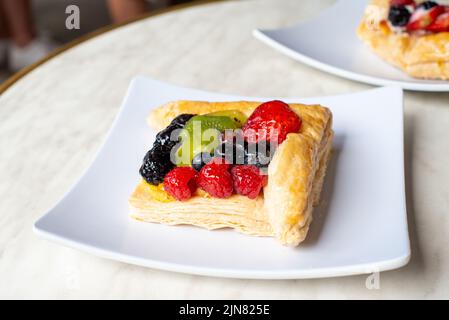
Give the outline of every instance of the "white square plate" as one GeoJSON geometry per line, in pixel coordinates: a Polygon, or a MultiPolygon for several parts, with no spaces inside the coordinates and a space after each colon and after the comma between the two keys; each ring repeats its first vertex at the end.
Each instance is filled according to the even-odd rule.
{"type": "Polygon", "coordinates": [[[283,247],[275,239],[246,236],[230,230],[209,231],[189,226],[168,226],[135,221],[129,217],[127,199],[140,178],[138,172],[143,157],[152,144],[155,132],[147,127],[145,119],[151,109],[172,100],[183,99],[218,101],[247,99],[261,101],[273,98],[250,98],[211,93],[174,86],[139,76],[133,81],[121,109],[105,143],[93,163],[81,179],[61,201],[35,224],[35,231],[42,237],[105,257],[134,264],[179,272],[226,277],[274,279],[328,277],[387,270],[400,267],[408,262],[410,254],[404,191],[402,90],[398,88],[382,88],[354,94],[332,97],[300,99],[282,99],[289,102],[319,103],[330,107],[334,115],[335,141],[333,147],[334,151],[322,195],[322,205],[315,209],[312,227],[305,242],[296,248],[283,247]]]}
{"type": "Polygon", "coordinates": [[[284,54],[303,63],[332,74],[353,80],[375,85],[396,85],[408,90],[425,91],[449,91],[449,81],[436,81],[415,79],[408,76],[400,70],[392,66],[374,54],[356,35],[356,30],[361,20],[368,0],[339,0],[338,2],[324,11],[312,20],[286,28],[270,30],[254,30],[255,37],[284,54]]]}

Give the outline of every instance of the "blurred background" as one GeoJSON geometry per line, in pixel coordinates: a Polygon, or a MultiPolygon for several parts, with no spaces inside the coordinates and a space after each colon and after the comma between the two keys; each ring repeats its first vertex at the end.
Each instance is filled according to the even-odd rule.
{"type": "Polygon", "coordinates": [[[120,23],[137,17],[143,14],[171,6],[192,1],[193,0],[0,0],[0,83],[22,68],[40,59],[54,49],[78,37],[102,27],[115,23],[120,23]],[[72,5],[78,6],[80,14],[80,29],[68,29],[65,24],[68,17],[73,11],[66,13],[66,9],[72,5]]]}

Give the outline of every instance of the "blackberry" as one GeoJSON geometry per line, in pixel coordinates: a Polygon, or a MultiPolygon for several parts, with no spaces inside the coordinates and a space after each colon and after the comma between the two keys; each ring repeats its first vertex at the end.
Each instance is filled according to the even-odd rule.
{"type": "Polygon", "coordinates": [[[421,9],[428,10],[438,5],[439,4],[433,1],[426,1],[421,3],[415,8],[417,9],[421,9]]]}
{"type": "Polygon", "coordinates": [[[170,158],[171,149],[176,145],[178,139],[170,139],[172,132],[176,129],[182,129],[186,122],[194,115],[186,114],[182,114],[174,119],[167,127],[156,135],[156,139],[151,149],[146,154],[144,158],[143,163],[139,171],[140,175],[149,183],[155,185],[162,183],[166,174],[175,167],[170,158]]]}
{"type": "Polygon", "coordinates": [[[156,137],[155,143],[158,143],[162,145],[167,145],[171,146],[170,150],[177,142],[176,136],[175,139],[171,140],[171,135],[174,130],[178,129],[182,129],[190,118],[191,118],[195,115],[189,114],[181,114],[171,121],[171,123],[164,129],[157,134],[156,137]]]}
{"type": "Polygon", "coordinates": [[[155,149],[154,147],[150,150],[149,150],[145,156],[143,163],[139,171],[140,175],[149,183],[155,185],[162,183],[166,174],[175,166],[170,160],[170,152],[166,153],[166,149],[161,149],[165,152],[161,152],[160,146],[158,144],[155,149]]]}
{"type": "Polygon", "coordinates": [[[195,170],[199,172],[202,168],[202,167],[208,163],[209,163],[212,158],[211,154],[210,154],[206,152],[202,152],[198,154],[192,159],[192,166],[195,170]]]}
{"type": "Polygon", "coordinates": [[[179,127],[179,128],[183,128],[187,122],[189,120],[194,116],[196,115],[192,114],[181,114],[172,120],[170,125],[175,125],[179,127]]]}
{"type": "Polygon", "coordinates": [[[393,26],[397,26],[398,27],[407,25],[410,19],[411,15],[411,14],[407,8],[403,6],[392,6],[389,12],[388,19],[393,26]]]}

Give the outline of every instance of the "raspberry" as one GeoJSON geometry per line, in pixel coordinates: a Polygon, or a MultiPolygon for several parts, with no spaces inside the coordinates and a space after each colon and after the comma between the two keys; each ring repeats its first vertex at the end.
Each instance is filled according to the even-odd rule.
{"type": "Polygon", "coordinates": [[[438,16],[445,12],[444,6],[439,5],[432,1],[427,1],[420,4],[412,14],[408,23],[406,26],[407,31],[412,32],[412,31],[421,30],[426,28],[434,22],[438,16]]]}
{"type": "Polygon", "coordinates": [[[167,174],[164,179],[164,190],[168,193],[175,198],[180,201],[188,200],[196,190],[196,181],[197,172],[193,168],[185,166],[187,167],[176,167],[167,174]]]}
{"type": "Polygon", "coordinates": [[[278,100],[274,100],[262,104],[256,108],[242,128],[245,139],[251,143],[256,143],[260,140],[265,140],[269,143],[272,139],[276,139],[278,144],[282,143],[285,140],[288,133],[299,132],[301,125],[301,120],[295,112],[291,110],[288,104],[278,100]]]}
{"type": "Polygon", "coordinates": [[[262,174],[260,171],[260,169],[255,166],[251,165],[237,165],[239,166],[234,166],[231,170],[233,180],[234,188],[237,194],[246,196],[251,199],[255,199],[259,194],[262,188],[266,185],[267,181],[267,176],[262,174]]]}
{"type": "Polygon", "coordinates": [[[221,158],[215,158],[203,167],[200,172],[198,176],[197,181],[198,186],[209,194],[214,197],[221,198],[227,198],[231,196],[233,192],[233,183],[231,174],[229,171],[231,165],[227,163],[221,158]]]}

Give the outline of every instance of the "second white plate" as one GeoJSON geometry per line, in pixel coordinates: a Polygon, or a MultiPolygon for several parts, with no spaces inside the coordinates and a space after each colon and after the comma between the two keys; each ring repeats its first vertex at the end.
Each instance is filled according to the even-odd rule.
{"type": "Polygon", "coordinates": [[[408,90],[423,91],[449,91],[449,81],[438,81],[414,79],[408,76],[400,70],[392,66],[374,54],[356,35],[356,29],[362,18],[367,1],[361,0],[340,0],[335,4],[327,9],[314,19],[291,27],[271,30],[254,30],[255,37],[284,54],[303,63],[324,71],[353,80],[375,85],[396,85],[408,90]]]}

